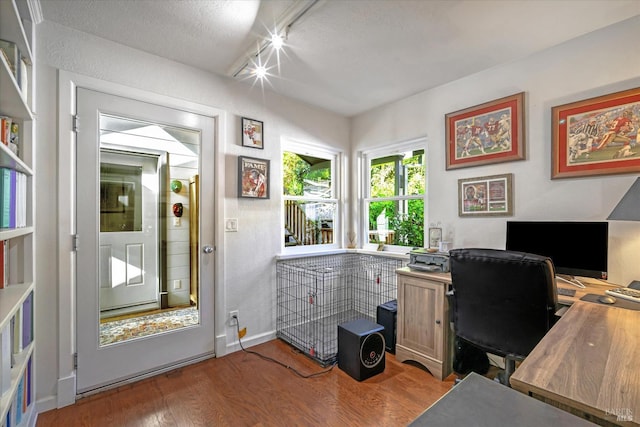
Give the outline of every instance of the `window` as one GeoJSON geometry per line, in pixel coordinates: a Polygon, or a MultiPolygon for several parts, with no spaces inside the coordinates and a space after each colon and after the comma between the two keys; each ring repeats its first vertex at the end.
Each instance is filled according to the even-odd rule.
{"type": "Polygon", "coordinates": [[[306,252],[310,247],[321,248],[338,247],[339,237],[339,226],[338,222],[339,203],[337,191],[337,176],[336,167],[338,154],[301,144],[287,143],[283,152],[283,180],[284,246],[289,251],[296,251],[302,247],[306,252]]]}
{"type": "Polygon", "coordinates": [[[426,176],[425,140],[411,142],[364,153],[365,189],[363,225],[364,224],[368,243],[416,247],[424,247],[424,219],[426,176]]]}

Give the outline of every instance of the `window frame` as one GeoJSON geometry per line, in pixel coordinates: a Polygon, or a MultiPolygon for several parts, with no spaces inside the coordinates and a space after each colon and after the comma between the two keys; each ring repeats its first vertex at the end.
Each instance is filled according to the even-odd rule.
{"type": "MultiPolygon", "coordinates": [[[[333,243],[296,246],[285,246],[283,235],[280,235],[281,252],[285,255],[294,254],[306,254],[324,252],[337,250],[342,248],[343,236],[343,205],[342,196],[344,192],[343,171],[344,167],[343,163],[344,159],[343,152],[330,147],[292,140],[283,140],[280,156],[280,165],[283,166],[284,152],[289,152],[331,160],[331,198],[314,198],[302,196],[292,196],[284,194],[284,187],[282,187],[280,209],[281,232],[283,233],[285,228],[285,213],[284,208],[286,200],[299,201],[318,202],[335,203],[336,207],[333,228],[333,243]]],[[[284,169],[282,167],[281,184],[284,176],[284,169]]]]}
{"type": "MultiPolygon", "coordinates": [[[[361,151],[359,156],[362,173],[361,174],[361,192],[362,196],[360,202],[360,223],[361,247],[365,250],[369,250],[376,251],[379,245],[369,242],[369,203],[377,201],[399,201],[418,200],[422,199],[424,204],[423,242],[427,242],[428,219],[427,216],[427,196],[428,192],[427,181],[428,170],[427,169],[427,141],[426,137],[422,137],[406,141],[393,143],[361,151]],[[424,190],[423,194],[371,198],[370,189],[371,182],[370,171],[370,167],[372,159],[387,157],[416,150],[424,150],[424,163],[425,171],[424,190]]],[[[385,251],[406,253],[407,249],[412,249],[412,246],[405,246],[384,244],[385,251]]]]}

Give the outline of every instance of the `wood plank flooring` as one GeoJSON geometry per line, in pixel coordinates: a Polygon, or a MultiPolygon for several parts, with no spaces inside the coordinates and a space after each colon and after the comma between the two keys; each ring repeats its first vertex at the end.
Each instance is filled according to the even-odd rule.
{"type": "MultiPolygon", "coordinates": [[[[361,382],[356,381],[336,366],[329,373],[306,379],[299,377],[290,370],[251,354],[240,351],[220,358],[212,359],[80,400],[71,406],[46,412],[38,416],[37,427],[114,426],[235,426],[405,426],[452,387],[455,376],[451,375],[443,382],[436,379],[425,369],[416,364],[398,362],[392,354],[386,352],[386,368],[384,372],[361,382]]],[[[278,360],[306,375],[324,370],[318,364],[281,340],[275,340],[250,348],[278,360]]]]}

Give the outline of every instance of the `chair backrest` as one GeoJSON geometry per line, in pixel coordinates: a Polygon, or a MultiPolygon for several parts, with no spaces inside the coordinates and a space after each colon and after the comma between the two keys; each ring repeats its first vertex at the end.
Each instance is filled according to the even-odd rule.
{"type": "Polygon", "coordinates": [[[550,258],[522,252],[488,249],[455,249],[450,252],[450,264],[453,290],[454,322],[456,334],[461,338],[489,352],[502,356],[512,355],[518,357],[525,357],[554,324],[557,301],[554,266],[550,258]]]}

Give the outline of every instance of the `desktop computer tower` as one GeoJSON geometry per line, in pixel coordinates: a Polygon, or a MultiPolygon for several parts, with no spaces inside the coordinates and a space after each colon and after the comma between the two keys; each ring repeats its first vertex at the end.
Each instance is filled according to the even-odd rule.
{"type": "Polygon", "coordinates": [[[376,322],[384,327],[384,331],[383,333],[386,344],[386,350],[395,355],[397,314],[397,300],[392,300],[377,306],[377,315],[376,322]]]}
{"type": "Polygon", "coordinates": [[[338,367],[356,380],[361,381],[373,376],[384,371],[385,367],[385,340],[383,335],[384,327],[366,319],[356,319],[356,320],[338,325],[338,367]]]}

